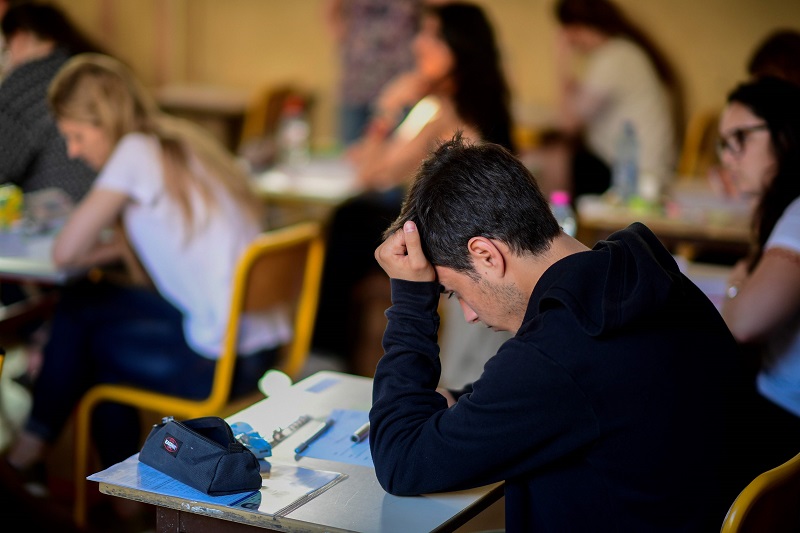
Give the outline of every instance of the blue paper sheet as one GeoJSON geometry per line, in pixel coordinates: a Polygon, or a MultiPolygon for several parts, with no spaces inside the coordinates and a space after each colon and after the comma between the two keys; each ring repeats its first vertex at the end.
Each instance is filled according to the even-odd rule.
{"type": "Polygon", "coordinates": [[[369,438],[357,443],[352,442],[350,437],[358,428],[368,421],[368,412],[364,411],[336,409],[332,411],[330,416],[335,422],[323,436],[313,442],[309,446],[300,456],[335,461],[374,468],[369,445],[369,438]]]}

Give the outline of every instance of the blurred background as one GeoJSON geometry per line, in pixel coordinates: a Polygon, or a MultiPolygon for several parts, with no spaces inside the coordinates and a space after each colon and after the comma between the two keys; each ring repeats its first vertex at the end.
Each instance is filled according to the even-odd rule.
{"type": "MultiPolygon", "coordinates": [[[[337,82],[339,78],[337,48],[324,19],[324,0],[55,0],[78,25],[118,57],[130,64],[149,87],[162,90],[160,100],[188,100],[191,91],[213,94],[216,105],[233,114],[264,89],[286,82],[303,87],[314,96],[312,142],[319,151],[337,148],[337,82]]],[[[617,0],[617,4],[652,35],[679,73],[685,92],[686,117],[702,109],[720,108],[729,89],[746,76],[745,66],[752,50],[775,28],[800,28],[800,3],[796,0],[685,0],[657,1],[617,0]]],[[[487,12],[495,26],[512,92],[516,117],[520,124],[534,126],[547,121],[557,100],[553,44],[556,26],[551,0],[476,0],[487,12]]]]}

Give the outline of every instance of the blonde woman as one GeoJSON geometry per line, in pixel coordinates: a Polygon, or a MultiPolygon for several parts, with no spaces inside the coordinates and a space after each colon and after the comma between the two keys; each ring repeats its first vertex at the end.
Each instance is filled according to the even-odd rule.
{"type": "MultiPolygon", "coordinates": [[[[24,470],[40,461],[48,443],[55,440],[76,403],[88,387],[100,382],[127,383],[176,395],[199,397],[208,393],[227,320],[229,293],[236,259],[260,230],[260,205],[245,176],[226,152],[198,130],[159,113],[131,73],[116,60],[103,55],[87,54],[74,57],[58,74],[49,89],[49,101],[71,158],[80,158],[99,172],[96,182],[66,223],[54,246],[53,258],[60,267],[87,267],[119,259],[119,239],[106,230],[119,219],[127,238],[157,290],[85,282],[66,290],[54,319],[51,336],[44,352],[44,364],[36,384],[31,415],[19,440],[13,446],[6,459],[17,470],[24,470]]],[[[289,337],[286,317],[277,314],[265,318],[242,335],[234,388],[236,393],[255,386],[257,380],[274,361],[275,348],[289,337]]],[[[114,464],[139,450],[139,425],[134,412],[116,404],[97,409],[96,440],[103,465],[114,464]]]]}

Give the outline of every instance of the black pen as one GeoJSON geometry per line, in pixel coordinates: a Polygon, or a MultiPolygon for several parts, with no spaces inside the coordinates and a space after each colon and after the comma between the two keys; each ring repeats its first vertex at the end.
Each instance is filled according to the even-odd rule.
{"type": "Polygon", "coordinates": [[[328,420],[321,424],[315,432],[311,436],[301,443],[295,448],[295,453],[298,454],[302,453],[308,446],[321,436],[334,424],[334,420],[330,418],[328,420]]]}

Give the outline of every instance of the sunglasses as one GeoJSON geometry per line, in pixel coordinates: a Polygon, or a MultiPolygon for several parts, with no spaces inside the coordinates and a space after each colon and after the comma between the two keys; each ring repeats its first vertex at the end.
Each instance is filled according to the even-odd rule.
{"type": "Polygon", "coordinates": [[[751,132],[769,129],[766,123],[759,124],[737,128],[726,135],[718,137],[716,148],[720,159],[725,151],[729,151],[732,155],[737,156],[741,155],[744,149],[747,138],[751,132]]]}

